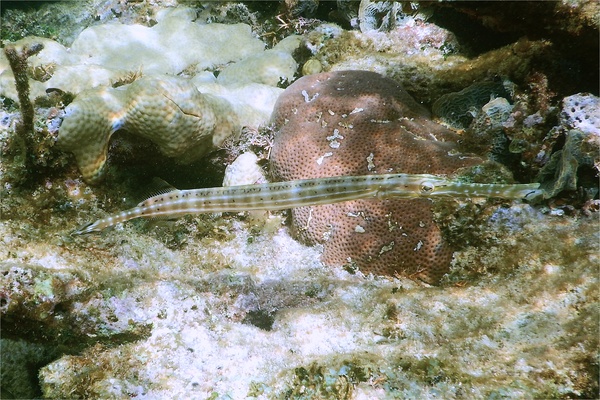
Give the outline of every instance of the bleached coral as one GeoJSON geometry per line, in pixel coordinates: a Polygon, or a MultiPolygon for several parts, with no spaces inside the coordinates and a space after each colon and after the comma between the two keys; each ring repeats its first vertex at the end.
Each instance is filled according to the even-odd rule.
{"type": "MultiPolygon", "coordinates": [[[[36,84],[32,91],[32,97],[42,96],[46,88],[55,88],[74,93],[99,85],[109,85],[129,73],[140,71],[144,74],[165,74],[176,75],[192,67],[197,71],[217,68],[263,51],[265,44],[251,34],[250,26],[243,24],[228,25],[215,23],[202,25],[192,21],[193,11],[184,7],[173,10],[166,10],[155,26],[151,27],[135,24],[128,25],[117,23],[99,25],[84,29],[68,50],[63,46],[48,39],[31,37],[17,42],[18,46],[33,42],[41,42],[46,48],[30,61],[33,68],[55,65],[54,76],[45,82],[36,84]],[[117,47],[114,40],[115,36],[121,38],[117,47]],[[89,80],[91,76],[95,77],[93,81],[89,80]],[[236,45],[230,46],[233,41],[236,45]]],[[[15,99],[14,85],[10,71],[6,70],[0,77],[2,85],[2,94],[15,99]]]]}
{"type": "Polygon", "coordinates": [[[300,45],[300,36],[292,35],[285,38],[272,48],[263,52],[259,52],[247,57],[236,63],[230,65],[223,69],[218,76],[217,82],[226,86],[233,86],[253,82],[267,85],[275,87],[284,82],[292,82],[297,69],[297,64],[292,55],[293,51],[300,45]]]}

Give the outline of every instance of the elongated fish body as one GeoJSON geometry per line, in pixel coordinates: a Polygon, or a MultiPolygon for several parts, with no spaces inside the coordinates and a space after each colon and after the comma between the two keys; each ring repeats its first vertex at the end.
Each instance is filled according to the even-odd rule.
{"type": "Polygon", "coordinates": [[[367,198],[411,198],[424,197],[428,198],[447,197],[455,198],[486,197],[511,199],[532,198],[539,194],[539,184],[489,184],[467,183],[426,174],[382,174],[378,175],[348,176],[299,180],[261,184],[186,190],[175,190],[148,198],[133,208],[107,217],[86,225],[73,232],[75,236],[99,231],[122,222],[137,218],[179,217],[185,215],[212,212],[235,212],[255,210],[278,210],[304,206],[320,205],[367,198]]]}

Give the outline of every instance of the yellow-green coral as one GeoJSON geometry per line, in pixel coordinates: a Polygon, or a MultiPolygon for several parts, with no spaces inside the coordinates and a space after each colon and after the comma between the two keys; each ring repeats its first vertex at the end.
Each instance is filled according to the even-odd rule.
{"type": "Polygon", "coordinates": [[[165,76],[160,78],[144,77],[126,86],[119,88],[104,87],[83,92],[66,109],[66,115],[61,127],[57,144],[62,149],[74,153],[80,170],[85,180],[91,183],[97,182],[102,176],[106,160],[109,141],[112,134],[121,128],[152,141],[162,153],[169,157],[174,157],[178,163],[188,163],[196,160],[221,143],[230,135],[239,131],[239,121],[229,102],[219,97],[200,93],[193,84],[183,79],[165,76]]]}

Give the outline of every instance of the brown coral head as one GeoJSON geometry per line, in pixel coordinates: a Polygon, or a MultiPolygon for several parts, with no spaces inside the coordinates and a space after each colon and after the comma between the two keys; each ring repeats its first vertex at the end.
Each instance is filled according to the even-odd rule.
{"type": "MultiPolygon", "coordinates": [[[[386,173],[416,173],[449,174],[460,168],[480,163],[481,159],[459,155],[454,142],[458,137],[452,131],[431,121],[429,112],[415,101],[398,83],[375,73],[364,71],[338,71],[306,76],[295,82],[278,99],[272,117],[277,132],[274,140],[271,162],[273,177],[277,180],[286,180],[343,175],[356,175],[386,173]]],[[[402,274],[435,284],[448,270],[453,251],[444,241],[433,219],[430,201],[426,199],[406,200],[389,200],[371,199],[321,206],[296,208],[292,212],[294,234],[301,240],[310,244],[321,243],[325,246],[322,259],[328,265],[357,265],[362,272],[383,275],[402,274]]]]}

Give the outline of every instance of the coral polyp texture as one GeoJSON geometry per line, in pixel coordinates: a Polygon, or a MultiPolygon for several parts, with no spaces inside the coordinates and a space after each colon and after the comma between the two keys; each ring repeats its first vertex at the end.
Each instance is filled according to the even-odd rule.
{"type": "MultiPolygon", "coordinates": [[[[460,168],[482,163],[480,158],[461,155],[456,151],[456,134],[431,120],[429,112],[421,106],[395,81],[367,71],[340,71],[307,76],[298,80],[281,95],[276,104],[272,118],[277,132],[274,140],[271,157],[272,172],[276,180],[288,180],[343,175],[359,175],[383,173],[416,173],[451,174],[460,168]]],[[[326,264],[339,266],[348,264],[359,267],[362,272],[387,275],[399,273],[435,283],[448,271],[453,251],[445,242],[433,219],[430,200],[383,200],[374,199],[353,201],[337,204],[292,209],[293,226],[296,236],[307,243],[321,243],[325,246],[322,259],[326,264]]]]}
{"type": "Polygon", "coordinates": [[[240,129],[238,118],[229,102],[219,97],[208,94],[201,94],[194,85],[184,79],[166,76],[159,78],[144,77],[126,86],[118,88],[110,88],[104,87],[83,92],[66,109],[66,114],[60,129],[57,144],[62,149],[74,153],[80,170],[85,180],[91,183],[97,182],[101,177],[106,160],[109,141],[112,134],[119,129],[123,129],[154,142],[161,152],[181,163],[187,163],[197,160],[240,129]]]}

